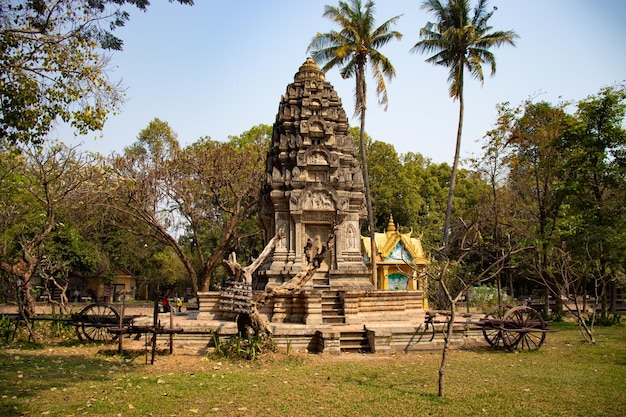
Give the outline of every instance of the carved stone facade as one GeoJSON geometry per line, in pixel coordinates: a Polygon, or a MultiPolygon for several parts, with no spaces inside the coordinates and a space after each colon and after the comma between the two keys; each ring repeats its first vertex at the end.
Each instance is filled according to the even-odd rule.
{"type": "Polygon", "coordinates": [[[285,230],[285,237],[276,247],[270,260],[258,273],[257,288],[273,283],[278,284],[288,280],[306,265],[304,248],[310,238],[314,251],[325,243],[332,225],[337,226],[334,246],[329,249],[327,258],[308,286],[322,289],[347,290],[373,290],[372,284],[360,250],[360,227],[366,216],[363,178],[361,168],[356,158],[357,149],[350,137],[348,120],[339,97],[316,63],[309,57],[295,75],[293,83],[289,84],[281,100],[274,125],[271,144],[267,155],[266,180],[261,192],[261,220],[267,243],[280,227],[285,230]]]}

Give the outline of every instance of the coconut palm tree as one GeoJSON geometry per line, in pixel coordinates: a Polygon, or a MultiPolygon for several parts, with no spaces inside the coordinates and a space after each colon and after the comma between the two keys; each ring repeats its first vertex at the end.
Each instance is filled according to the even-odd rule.
{"type": "Polygon", "coordinates": [[[484,83],[482,64],[488,64],[491,68],[491,76],[495,75],[496,69],[495,57],[488,49],[506,44],[515,46],[514,40],[519,36],[513,31],[493,31],[488,22],[496,8],[488,11],[488,0],[479,0],[470,19],[470,0],[448,0],[445,4],[438,0],[425,0],[420,8],[436,15],[436,22],[430,22],[420,30],[420,41],[415,44],[410,52],[435,53],[425,61],[448,68],[449,93],[453,100],[459,100],[459,116],[455,152],[451,176],[443,234],[443,254],[447,255],[453,196],[460,153],[464,108],[464,75],[466,70],[474,78],[484,83]]]}
{"type": "Polygon", "coordinates": [[[395,70],[388,58],[381,54],[378,49],[394,39],[401,39],[402,34],[391,29],[401,16],[396,16],[375,27],[374,10],[374,2],[370,0],[363,6],[361,0],[349,0],[349,2],[340,1],[338,6],[325,6],[323,16],[340,25],[340,31],[331,30],[327,33],[317,33],[306,51],[312,51],[313,60],[323,65],[322,69],[325,73],[332,68],[339,67],[342,78],[347,79],[355,76],[355,116],[360,116],[360,145],[367,211],[369,223],[371,247],[371,261],[373,285],[377,288],[375,233],[375,225],[373,213],[365,147],[365,117],[367,106],[365,73],[368,62],[377,86],[376,91],[380,104],[387,108],[388,100],[385,79],[391,80],[395,75],[395,70]]]}

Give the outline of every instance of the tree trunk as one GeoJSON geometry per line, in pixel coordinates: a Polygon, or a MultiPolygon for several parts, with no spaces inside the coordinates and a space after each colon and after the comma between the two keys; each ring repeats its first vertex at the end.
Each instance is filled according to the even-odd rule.
{"type": "Polygon", "coordinates": [[[602,316],[606,317],[608,313],[608,299],[607,294],[608,290],[607,287],[608,287],[607,283],[603,281],[602,283],[601,304],[601,316],[602,316]]]}
{"type": "Polygon", "coordinates": [[[463,78],[461,75],[461,85],[459,89],[459,116],[455,151],[450,180],[450,184],[447,202],[446,212],[443,231],[443,253],[446,257],[448,253],[449,236],[451,224],[451,219],[454,193],[457,173],[460,156],[462,134],[464,111],[463,86],[463,78]]]}
{"type": "MultiPolygon", "coordinates": [[[[447,322],[446,332],[444,336],[444,345],[442,353],[442,357],[439,370],[438,389],[438,397],[444,397],[445,393],[445,374],[448,360],[449,348],[450,341],[452,337],[453,333],[453,329],[456,312],[456,303],[454,300],[450,300],[450,315],[448,323],[447,322]]],[[[443,283],[440,285],[444,285],[443,283]]]]}
{"type": "Polygon", "coordinates": [[[369,174],[366,154],[365,137],[365,123],[366,101],[364,83],[364,69],[363,65],[359,65],[357,72],[357,91],[360,96],[360,100],[361,105],[360,112],[360,150],[361,154],[364,183],[367,214],[369,227],[371,251],[370,264],[372,271],[372,282],[375,290],[378,289],[377,267],[375,233],[375,224],[369,179],[369,174]]]}
{"type": "Polygon", "coordinates": [[[617,311],[617,284],[615,280],[614,280],[609,283],[610,289],[610,312],[614,315],[617,311]]]}
{"type": "Polygon", "coordinates": [[[38,343],[38,340],[31,326],[31,320],[36,316],[36,308],[35,301],[31,294],[31,287],[30,280],[26,280],[18,289],[18,306],[20,317],[24,322],[31,337],[34,343],[38,343]]]}
{"type": "Polygon", "coordinates": [[[21,311],[23,312],[23,317],[29,320],[35,317],[36,313],[36,308],[35,301],[32,296],[31,291],[31,286],[30,281],[26,281],[19,289],[20,297],[19,295],[21,311]]]}

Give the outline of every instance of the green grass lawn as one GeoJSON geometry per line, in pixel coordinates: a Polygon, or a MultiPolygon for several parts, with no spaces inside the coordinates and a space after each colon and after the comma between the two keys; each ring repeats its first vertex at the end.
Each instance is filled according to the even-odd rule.
{"type": "Polygon", "coordinates": [[[543,347],[536,352],[510,353],[484,348],[451,352],[446,380],[446,398],[436,396],[440,351],[389,355],[341,355],[273,354],[255,362],[220,361],[179,351],[173,355],[158,356],[154,365],[146,365],[144,357],[121,357],[111,354],[116,346],[47,346],[36,350],[4,346],[0,352],[0,415],[79,416],[386,416],[626,416],[626,326],[596,329],[597,345],[584,344],[576,326],[568,324],[552,326],[561,331],[549,334],[543,347]]]}

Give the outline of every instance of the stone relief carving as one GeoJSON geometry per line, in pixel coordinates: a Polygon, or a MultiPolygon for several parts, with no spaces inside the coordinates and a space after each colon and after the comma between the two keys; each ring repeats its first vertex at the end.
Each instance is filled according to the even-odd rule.
{"type": "Polygon", "coordinates": [[[324,127],[323,123],[319,122],[314,122],[309,125],[309,129],[310,135],[317,138],[325,136],[324,135],[324,127]]]}
{"type": "Polygon", "coordinates": [[[354,227],[352,224],[348,224],[346,228],[346,249],[355,249],[357,246],[356,232],[354,227]]]}
{"type": "Polygon", "coordinates": [[[307,226],[307,232],[306,230],[307,238],[307,242],[310,240],[312,244],[311,248],[314,255],[321,252],[322,246],[327,240],[328,232],[327,228],[319,226],[307,226]]]}
{"type": "MultiPolygon", "coordinates": [[[[281,230],[287,231],[287,221],[283,220],[278,220],[277,224],[276,225],[276,229],[277,231],[283,229],[281,230]]],[[[278,240],[277,244],[276,245],[277,248],[285,248],[286,244],[287,234],[285,234],[282,239],[278,240]]]]}
{"type": "Polygon", "coordinates": [[[316,153],[312,153],[309,157],[309,164],[316,165],[328,165],[328,162],[325,155],[323,153],[319,152],[314,152],[316,153]]]}
{"type": "Polygon", "coordinates": [[[276,167],[274,167],[273,170],[272,175],[272,179],[277,181],[282,179],[282,176],[279,169],[276,167]]]}
{"type": "Polygon", "coordinates": [[[307,194],[301,207],[306,210],[321,210],[319,209],[328,210],[332,210],[334,207],[332,199],[326,194],[318,192],[314,192],[307,194]]]}
{"type": "Polygon", "coordinates": [[[299,205],[298,196],[293,194],[292,193],[289,200],[290,210],[297,210],[299,209],[299,205]]]}

